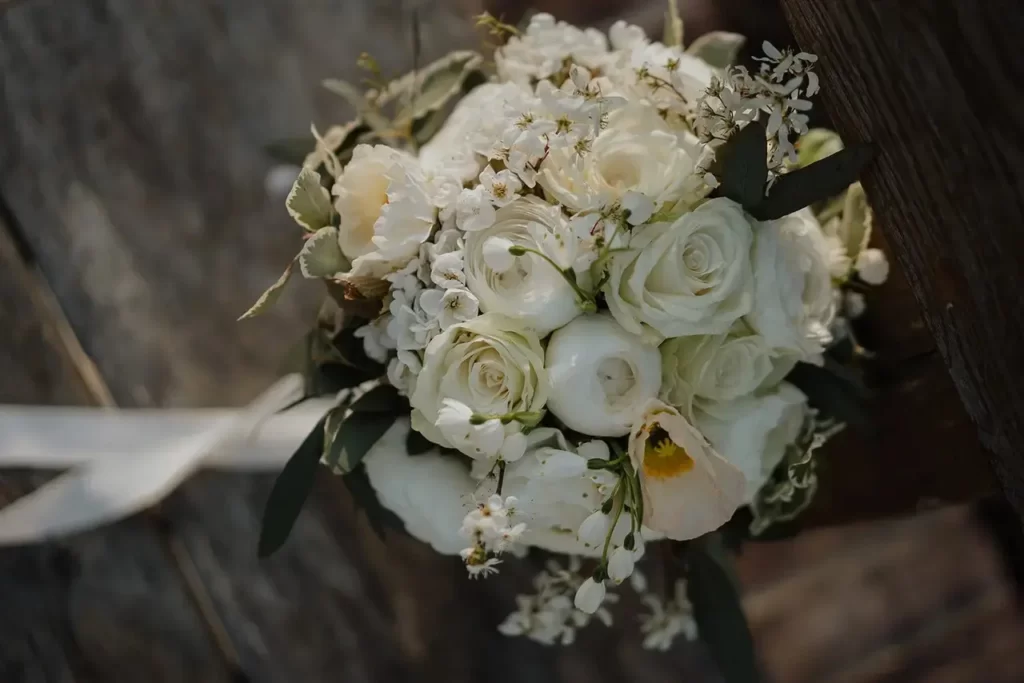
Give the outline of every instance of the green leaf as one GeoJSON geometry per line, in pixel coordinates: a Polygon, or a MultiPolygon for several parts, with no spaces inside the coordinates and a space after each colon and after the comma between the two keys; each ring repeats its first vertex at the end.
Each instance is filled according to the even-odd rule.
{"type": "Polygon", "coordinates": [[[839,194],[856,181],[861,171],[873,157],[874,152],[872,146],[863,144],[850,146],[809,165],[778,177],[768,195],[760,204],[749,210],[754,217],[763,221],[777,219],[839,194]]]}
{"type": "Polygon", "coordinates": [[[406,124],[444,107],[455,97],[464,91],[463,84],[472,73],[478,72],[483,60],[480,54],[474,51],[455,51],[415,72],[411,72],[394,81],[388,85],[380,100],[381,104],[402,100],[404,104],[395,117],[397,123],[406,124]],[[411,94],[415,88],[415,95],[411,94]]]}
{"type": "Polygon", "coordinates": [[[289,213],[296,222],[310,232],[316,232],[321,228],[330,224],[332,209],[331,197],[321,183],[320,175],[314,170],[310,168],[303,168],[299,173],[291,190],[286,200],[286,206],[289,213]]]}
{"type": "Polygon", "coordinates": [[[258,554],[260,558],[266,558],[275,552],[283,545],[290,533],[306,499],[312,488],[317,467],[323,452],[324,436],[324,420],[320,420],[289,460],[275,481],[264,509],[258,546],[258,554]]]}
{"type": "Polygon", "coordinates": [[[335,394],[342,390],[352,388],[380,376],[366,373],[365,371],[339,362],[320,363],[315,369],[313,375],[313,393],[317,396],[335,394]]]}
{"type": "Polygon", "coordinates": [[[383,541],[385,536],[385,532],[388,528],[404,532],[405,528],[400,518],[393,512],[384,507],[379,501],[375,491],[370,483],[364,467],[357,467],[355,470],[343,476],[342,480],[352,497],[357,507],[363,511],[376,535],[383,541]]]}
{"type": "Polygon", "coordinates": [[[760,121],[752,121],[733,135],[716,150],[716,159],[711,169],[720,184],[716,191],[719,196],[727,197],[740,204],[749,211],[758,206],[763,201],[768,172],[767,165],[767,144],[764,123],[760,121]]]}
{"type": "Polygon", "coordinates": [[[338,240],[338,229],[332,226],[322,228],[306,240],[298,256],[298,260],[301,272],[307,278],[327,278],[332,277],[346,270],[350,266],[342,253],[338,240]]]}
{"type": "Polygon", "coordinates": [[[398,390],[387,384],[382,384],[369,390],[352,403],[351,408],[353,412],[362,413],[388,413],[396,415],[409,410],[407,399],[399,394],[398,390]]]}
{"type": "Polygon", "coordinates": [[[291,278],[294,271],[295,260],[289,263],[289,264],[284,272],[273,285],[268,288],[258,299],[238,320],[243,320],[255,317],[265,312],[277,302],[291,278]]]}
{"type": "Polygon", "coordinates": [[[731,571],[731,564],[720,539],[716,534],[710,534],[689,544],[687,555],[687,594],[692,605],[700,636],[704,640],[726,683],[759,683],[761,677],[753,641],[744,613],[739,592],[731,571]]]}
{"type": "Polygon", "coordinates": [[[419,432],[414,429],[410,428],[406,440],[406,447],[407,453],[411,456],[415,456],[424,454],[438,447],[419,432]]]}
{"type": "Polygon", "coordinates": [[[665,19],[663,42],[667,47],[683,47],[684,32],[683,23],[679,13],[677,0],[667,0],[667,9],[665,19]]]}
{"type": "Polygon", "coordinates": [[[725,70],[732,66],[737,60],[738,54],[746,40],[745,36],[735,33],[720,31],[712,31],[699,37],[686,49],[686,53],[700,59],[715,68],[725,70]]]}
{"type": "Polygon", "coordinates": [[[328,79],[321,82],[326,89],[344,98],[353,108],[361,119],[375,131],[382,134],[390,132],[394,127],[391,121],[385,116],[380,111],[374,104],[368,101],[364,93],[352,85],[345,81],[337,79],[328,79]]]}
{"type": "Polygon", "coordinates": [[[836,362],[826,357],[825,365],[821,367],[800,361],[785,378],[807,395],[810,405],[820,411],[823,417],[829,417],[855,426],[862,430],[871,430],[873,423],[868,414],[867,403],[870,393],[854,373],[836,362]]]}
{"type": "Polygon", "coordinates": [[[398,416],[393,413],[367,412],[353,412],[342,423],[338,429],[331,444],[326,464],[331,470],[349,474],[357,467],[368,452],[392,425],[398,416]]]}

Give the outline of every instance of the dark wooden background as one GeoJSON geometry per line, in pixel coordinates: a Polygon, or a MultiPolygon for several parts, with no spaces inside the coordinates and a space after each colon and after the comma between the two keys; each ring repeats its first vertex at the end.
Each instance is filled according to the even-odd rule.
{"type": "MultiPolygon", "coordinates": [[[[353,76],[356,55],[370,50],[386,69],[408,68],[410,3],[393,0],[209,0],[183,3],[164,0],[0,0],[0,402],[140,406],[224,405],[245,402],[275,377],[279,359],[308,323],[316,305],[316,290],[296,288],[269,317],[240,325],[233,320],[278,274],[296,248],[297,232],[263,179],[273,163],[262,151],[267,142],[348,118],[346,107],[317,86],[325,76],[353,76]]],[[[202,473],[149,514],[55,544],[0,550],[0,683],[387,681],[716,681],[704,651],[688,645],[659,655],[640,650],[630,612],[611,630],[595,625],[573,649],[547,649],[494,632],[531,574],[526,566],[497,581],[467,582],[457,563],[408,538],[375,539],[337,482],[325,475],[286,548],[269,562],[254,557],[259,516],[272,476],[202,473]]],[[[996,544],[970,507],[954,506],[907,518],[816,530],[791,541],[748,548],[740,562],[747,606],[761,657],[774,681],[799,683],[1024,681],[1024,621],[996,544]]],[[[856,460],[902,455],[906,461],[890,488],[915,492],[894,498],[864,469],[842,476],[818,513],[823,522],[908,511],[933,497],[956,501],[966,494],[931,473],[981,451],[899,272],[878,312],[876,337],[892,368],[913,359],[877,408],[886,438],[851,437],[838,447],[856,460]]],[[[785,25],[772,3],[682,3],[690,36],[718,26],[785,41],[785,25]]],[[[465,17],[481,9],[477,0],[418,2],[427,57],[477,41],[465,17]]],[[[657,31],[662,3],[609,0],[590,3],[531,2],[573,20],[605,24],[623,14],[657,31]]],[[[0,506],[46,479],[42,473],[7,472],[0,475],[0,506]]],[[[956,482],[984,488],[987,474],[964,467],[956,482]]],[[[526,8],[502,1],[491,8],[515,16],[526,8]]]]}

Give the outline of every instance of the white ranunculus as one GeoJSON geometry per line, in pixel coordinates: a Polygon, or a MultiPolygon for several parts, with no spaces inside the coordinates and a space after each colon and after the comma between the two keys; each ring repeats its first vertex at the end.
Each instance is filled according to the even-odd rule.
{"type": "Polygon", "coordinates": [[[450,443],[435,425],[444,399],[453,399],[466,405],[475,413],[486,415],[502,415],[518,412],[532,412],[541,410],[547,401],[549,388],[544,362],[544,351],[536,334],[516,321],[494,313],[489,313],[463,323],[453,325],[433,338],[426,348],[422,370],[416,380],[415,390],[410,398],[413,426],[429,439],[443,446],[451,447],[450,443]]]}
{"type": "MultiPolygon", "coordinates": [[[[511,267],[497,271],[488,264],[499,265],[494,256],[492,238],[502,238],[517,246],[544,251],[548,248],[546,237],[572,250],[576,241],[559,209],[533,196],[519,198],[496,212],[495,221],[489,228],[467,234],[464,252],[464,269],[468,288],[475,294],[485,312],[498,313],[517,319],[543,336],[566,324],[581,312],[576,294],[564,278],[548,261],[532,253],[516,256],[511,267]]],[[[566,258],[571,265],[570,257],[552,253],[551,258],[566,258]]]]}
{"type": "Polygon", "coordinates": [[[625,329],[636,334],[647,334],[659,339],[688,335],[724,333],[735,321],[750,311],[753,298],[750,253],[753,236],[751,224],[740,205],[726,198],[716,198],[709,201],[672,223],[656,223],[644,226],[632,235],[629,244],[631,252],[617,255],[609,267],[610,278],[604,289],[610,311],[625,329]]]}
{"type": "Polygon", "coordinates": [[[578,162],[573,148],[552,149],[542,164],[538,180],[548,195],[574,211],[596,209],[622,200],[626,193],[632,191],[645,195],[658,206],[681,199],[684,193],[686,181],[694,169],[699,152],[699,144],[693,135],[673,133],[653,108],[640,104],[635,104],[612,113],[608,126],[595,139],[590,150],[578,162]]]}
{"type": "Polygon", "coordinates": [[[621,436],[627,434],[634,421],[638,407],[657,395],[661,381],[661,358],[657,348],[623,329],[613,318],[605,314],[594,314],[579,317],[553,333],[548,344],[546,363],[551,389],[547,407],[568,427],[585,434],[597,436],[621,436]]]}
{"type": "Polygon", "coordinates": [[[742,325],[737,325],[729,333],[717,335],[702,335],[669,339],[661,345],[662,369],[661,398],[688,415],[694,399],[726,401],[750,394],[760,387],[773,372],[773,352],[760,335],[752,334],[742,325]]]}
{"type": "Polygon", "coordinates": [[[757,225],[753,251],[754,287],[754,305],[746,320],[774,348],[792,351],[805,358],[821,353],[830,340],[829,325],[834,315],[834,297],[829,262],[829,248],[819,225],[809,208],[780,219],[757,225]]]}
{"type": "Polygon", "coordinates": [[[407,154],[384,145],[364,145],[356,146],[351,160],[333,187],[336,209],[340,215],[339,244],[343,253],[352,263],[352,275],[380,278],[402,268],[418,255],[421,244],[430,236],[438,212],[431,199],[429,185],[416,159],[407,154]]]}
{"type": "Polygon", "coordinates": [[[774,393],[761,396],[750,396],[727,402],[706,404],[696,411],[695,424],[719,453],[744,473],[747,482],[745,502],[750,503],[784,456],[787,446],[796,440],[801,430],[807,411],[807,397],[790,383],[782,383],[774,393]]]}
{"type": "Polygon", "coordinates": [[[456,555],[467,545],[459,532],[465,515],[476,506],[472,496],[478,484],[469,476],[467,468],[456,460],[435,450],[409,457],[406,447],[406,440],[410,427],[408,419],[403,418],[396,421],[368,452],[363,461],[369,481],[382,505],[397,515],[412,536],[431,545],[436,551],[443,554],[456,555]]]}
{"type": "Polygon", "coordinates": [[[628,449],[630,459],[639,476],[644,504],[644,525],[675,540],[689,540],[715,530],[728,521],[743,502],[747,484],[742,471],[718,454],[695,427],[675,409],[657,400],[651,400],[645,407],[630,433],[628,449]]]}
{"type": "Polygon", "coordinates": [[[499,79],[530,86],[536,81],[550,77],[562,70],[566,59],[571,58],[572,62],[592,70],[603,65],[609,56],[605,35],[594,29],[580,29],[564,22],[557,22],[549,13],[534,14],[526,30],[520,35],[510,37],[507,43],[496,51],[494,56],[499,79]]]}

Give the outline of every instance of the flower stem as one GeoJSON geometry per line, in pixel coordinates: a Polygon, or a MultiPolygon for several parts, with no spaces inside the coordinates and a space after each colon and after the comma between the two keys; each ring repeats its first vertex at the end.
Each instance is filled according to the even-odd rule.
{"type": "Polygon", "coordinates": [[[553,267],[563,278],[574,291],[584,312],[597,312],[597,307],[594,295],[583,290],[576,282],[574,278],[569,275],[570,269],[564,269],[557,264],[554,260],[540,250],[518,245],[509,248],[509,253],[515,256],[520,256],[529,253],[540,257],[553,267]]]}
{"type": "Polygon", "coordinates": [[[499,459],[497,463],[498,471],[498,480],[496,490],[496,494],[501,496],[503,487],[506,465],[505,461],[503,459],[499,459]]]}
{"type": "Polygon", "coordinates": [[[602,566],[607,566],[608,553],[612,537],[615,531],[622,512],[625,505],[623,498],[625,493],[622,489],[622,479],[620,478],[613,493],[616,498],[617,503],[611,525],[606,537],[602,552],[602,566]],[[623,494],[619,496],[621,489],[623,494]]]}

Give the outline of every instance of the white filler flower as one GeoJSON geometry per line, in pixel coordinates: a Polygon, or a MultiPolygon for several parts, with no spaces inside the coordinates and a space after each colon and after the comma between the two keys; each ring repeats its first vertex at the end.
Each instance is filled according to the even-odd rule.
{"type": "Polygon", "coordinates": [[[649,399],[657,396],[661,381],[661,357],[657,348],[644,342],[639,336],[626,332],[611,316],[594,314],[579,317],[552,335],[548,345],[546,361],[551,389],[547,407],[568,427],[585,434],[597,436],[621,436],[628,433],[639,408],[649,399]]]}

